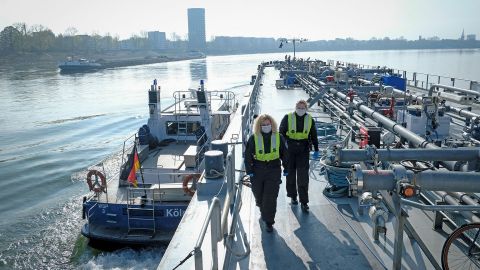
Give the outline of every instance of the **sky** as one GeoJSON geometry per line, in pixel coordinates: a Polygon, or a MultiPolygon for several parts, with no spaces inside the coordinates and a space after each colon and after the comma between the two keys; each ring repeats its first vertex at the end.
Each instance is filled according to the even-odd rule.
{"type": "Polygon", "coordinates": [[[195,0],[32,0],[0,0],[0,30],[16,22],[25,22],[28,26],[39,24],[47,27],[57,34],[64,33],[67,28],[74,27],[78,30],[78,34],[88,34],[97,33],[101,35],[109,34],[125,39],[145,31],[161,31],[167,33],[167,39],[171,38],[173,31],[183,38],[187,36],[187,8],[199,7],[206,9],[206,25],[207,41],[214,36],[228,36],[306,38],[310,40],[325,40],[339,38],[369,39],[373,37],[380,38],[386,37],[397,38],[402,36],[408,39],[418,39],[420,34],[424,37],[459,38],[464,28],[466,34],[476,34],[480,40],[480,0],[321,0],[195,0]]]}

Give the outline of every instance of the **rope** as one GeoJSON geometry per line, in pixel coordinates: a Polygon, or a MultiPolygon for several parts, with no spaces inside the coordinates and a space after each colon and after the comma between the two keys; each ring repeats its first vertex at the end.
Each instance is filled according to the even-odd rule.
{"type": "Polygon", "coordinates": [[[327,185],[323,191],[323,194],[328,197],[334,198],[338,198],[346,196],[348,192],[349,183],[347,179],[347,176],[350,170],[351,164],[349,163],[342,163],[339,167],[326,164],[326,159],[321,159],[319,163],[323,166],[320,170],[320,175],[325,175],[326,180],[328,181],[329,185],[327,185]]]}
{"type": "Polygon", "coordinates": [[[177,269],[180,266],[191,257],[194,255],[195,251],[196,250],[192,250],[183,260],[181,260],[179,264],[172,269],[173,270],[177,269]]]}
{"type": "Polygon", "coordinates": [[[210,173],[209,171],[210,175],[208,176],[217,177],[221,177],[225,175],[225,171],[221,172],[218,171],[214,169],[210,169],[210,173]]]}

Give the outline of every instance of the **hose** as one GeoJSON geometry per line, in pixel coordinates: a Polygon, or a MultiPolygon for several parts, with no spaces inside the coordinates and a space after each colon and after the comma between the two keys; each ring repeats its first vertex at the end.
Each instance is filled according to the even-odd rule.
{"type": "Polygon", "coordinates": [[[350,170],[351,164],[349,163],[342,163],[339,167],[333,166],[326,164],[326,159],[321,159],[319,163],[323,166],[320,170],[320,175],[324,175],[327,180],[329,184],[325,188],[323,191],[324,195],[331,198],[339,198],[348,195],[348,191],[349,183],[347,179],[347,176],[350,170]]]}

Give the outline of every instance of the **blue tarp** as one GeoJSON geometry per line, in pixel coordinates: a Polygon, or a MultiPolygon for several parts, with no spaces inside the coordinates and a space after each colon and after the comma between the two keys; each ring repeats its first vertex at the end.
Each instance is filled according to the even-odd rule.
{"type": "Polygon", "coordinates": [[[385,85],[391,86],[397,89],[405,91],[406,89],[406,80],[400,77],[394,76],[382,76],[382,81],[384,85],[385,85]]]}
{"type": "Polygon", "coordinates": [[[286,80],[286,85],[290,85],[294,84],[296,80],[295,76],[288,76],[286,80]]]}

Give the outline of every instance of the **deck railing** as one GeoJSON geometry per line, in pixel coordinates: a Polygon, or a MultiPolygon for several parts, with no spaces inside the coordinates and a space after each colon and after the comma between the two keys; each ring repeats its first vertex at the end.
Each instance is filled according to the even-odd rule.
{"type": "MultiPolygon", "coordinates": [[[[237,182],[235,176],[235,148],[236,142],[230,143],[231,149],[227,155],[225,172],[225,176],[227,184],[228,190],[222,207],[220,199],[216,196],[213,199],[194,248],[195,270],[203,270],[203,257],[202,246],[209,224],[211,229],[211,243],[212,269],[218,269],[218,242],[223,240],[226,248],[225,258],[230,258],[233,255],[237,257],[243,257],[248,256],[250,249],[249,243],[246,240],[246,234],[243,235],[244,243],[246,251],[241,254],[233,252],[232,245],[233,238],[236,234],[237,223],[240,207],[242,200],[241,196],[242,192],[242,182],[240,178],[237,182]],[[228,228],[228,219],[229,215],[233,215],[229,232],[228,228]],[[230,207],[233,203],[233,208],[230,207]]],[[[226,259],[225,262],[229,261],[226,259]]]]}
{"type": "Polygon", "coordinates": [[[243,144],[242,152],[244,151],[248,137],[251,133],[255,114],[258,113],[257,101],[262,80],[264,70],[265,66],[264,65],[260,65],[258,70],[258,74],[254,84],[253,89],[250,95],[249,100],[242,110],[242,137],[241,137],[243,144]]]}
{"type": "MultiPolygon", "coordinates": [[[[250,252],[250,247],[245,234],[243,236],[245,252],[241,253],[235,252],[232,247],[232,242],[236,232],[238,217],[242,201],[241,197],[243,182],[240,178],[236,182],[235,155],[235,150],[237,143],[236,138],[232,138],[232,140],[229,144],[231,149],[227,155],[226,162],[225,175],[227,187],[227,192],[223,206],[222,208],[220,199],[216,196],[213,199],[194,249],[195,270],[203,270],[203,257],[202,246],[209,224],[211,228],[211,243],[212,265],[211,269],[218,270],[218,243],[223,239],[226,250],[224,263],[228,263],[230,257],[233,256],[240,258],[248,256],[250,252]],[[232,219],[230,227],[230,231],[228,231],[228,218],[231,213],[232,219]],[[230,207],[233,203],[233,208],[230,207]]],[[[245,143],[252,130],[251,128],[254,114],[259,110],[256,105],[264,69],[264,65],[260,65],[258,71],[258,75],[249,99],[242,112],[242,152],[244,151],[245,143]]]]}
{"type": "MultiPolygon", "coordinates": [[[[427,90],[434,84],[439,84],[448,85],[452,86],[476,91],[480,91],[480,83],[469,79],[459,78],[445,76],[432,74],[417,72],[413,72],[400,69],[392,68],[393,72],[400,75],[407,80],[407,86],[414,87],[422,89],[427,90]]],[[[380,66],[376,66],[361,64],[340,61],[328,60],[329,65],[339,64],[345,67],[350,66],[359,68],[364,69],[377,69],[382,67],[380,66]]]]}
{"type": "MultiPolygon", "coordinates": [[[[187,113],[189,114],[194,113],[201,113],[197,104],[196,90],[192,90],[188,91],[177,91],[173,93],[174,103],[164,109],[163,112],[168,111],[172,109],[174,114],[187,113]],[[182,102],[186,102],[183,105],[182,102]]],[[[207,95],[207,100],[208,104],[213,104],[212,101],[219,101],[223,102],[222,105],[227,110],[231,110],[235,107],[236,101],[236,97],[234,93],[230,91],[223,91],[218,90],[214,91],[206,91],[207,95]]]]}

